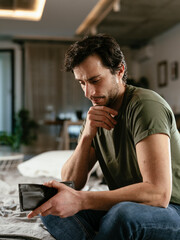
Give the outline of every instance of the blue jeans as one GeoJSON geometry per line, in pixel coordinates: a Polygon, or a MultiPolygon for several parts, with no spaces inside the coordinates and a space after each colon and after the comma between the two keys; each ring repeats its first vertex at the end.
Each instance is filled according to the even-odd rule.
{"type": "Polygon", "coordinates": [[[180,205],[173,204],[169,204],[168,208],[162,208],[145,205],[132,202],[123,202],[115,205],[107,212],[103,211],[99,211],[89,210],[81,211],[75,215],[71,217],[66,218],[62,218],[55,216],[49,215],[45,217],[41,217],[44,224],[48,230],[55,239],[60,240],[132,240],[180,240],[180,205]]]}

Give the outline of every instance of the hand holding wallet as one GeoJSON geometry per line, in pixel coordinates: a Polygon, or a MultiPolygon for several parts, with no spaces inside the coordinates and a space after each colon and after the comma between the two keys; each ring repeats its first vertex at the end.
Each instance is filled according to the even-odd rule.
{"type": "MultiPolygon", "coordinates": [[[[19,194],[20,210],[23,211],[27,211],[36,209],[38,207],[47,201],[52,197],[57,194],[58,190],[55,188],[48,187],[44,185],[38,184],[20,184],[18,185],[19,189],[19,194]]],[[[67,181],[63,182],[60,182],[70,187],[74,188],[74,183],[71,181],[67,181]]]]}

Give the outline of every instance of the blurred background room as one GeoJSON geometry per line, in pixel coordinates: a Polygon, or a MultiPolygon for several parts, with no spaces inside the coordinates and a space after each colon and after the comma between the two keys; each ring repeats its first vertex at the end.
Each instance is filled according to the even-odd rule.
{"type": "Polygon", "coordinates": [[[167,100],[174,112],[179,130],[180,128],[180,76],[179,72],[180,56],[180,0],[174,0],[89,0],[0,0],[0,152],[6,151],[19,152],[25,155],[25,159],[43,152],[53,150],[67,150],[75,148],[82,123],[91,104],[84,96],[72,73],[63,72],[63,64],[65,52],[71,44],[85,35],[92,35],[98,33],[106,33],[114,36],[119,43],[124,54],[128,68],[128,83],[154,90],[167,100]]]}

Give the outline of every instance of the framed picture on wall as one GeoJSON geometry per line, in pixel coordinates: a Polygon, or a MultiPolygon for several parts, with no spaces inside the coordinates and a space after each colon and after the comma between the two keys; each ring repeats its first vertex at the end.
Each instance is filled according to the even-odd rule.
{"type": "Polygon", "coordinates": [[[179,62],[175,61],[171,63],[171,79],[173,80],[177,80],[178,78],[178,63],[179,62]]]}
{"type": "Polygon", "coordinates": [[[158,63],[157,68],[157,73],[158,85],[159,87],[163,87],[167,85],[168,70],[167,65],[167,61],[162,61],[158,63]]]}

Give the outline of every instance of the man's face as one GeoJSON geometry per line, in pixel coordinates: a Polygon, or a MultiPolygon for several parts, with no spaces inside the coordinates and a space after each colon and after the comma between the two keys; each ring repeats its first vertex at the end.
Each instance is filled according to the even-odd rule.
{"type": "Polygon", "coordinates": [[[103,65],[99,56],[95,55],[90,55],[92,56],[87,57],[81,64],[75,67],[73,71],[74,71],[75,78],[80,84],[83,90],[86,97],[91,101],[94,106],[98,105],[103,106],[107,106],[111,107],[116,102],[119,97],[122,83],[122,79],[123,73],[112,75],[109,69],[108,69],[103,65]]]}

